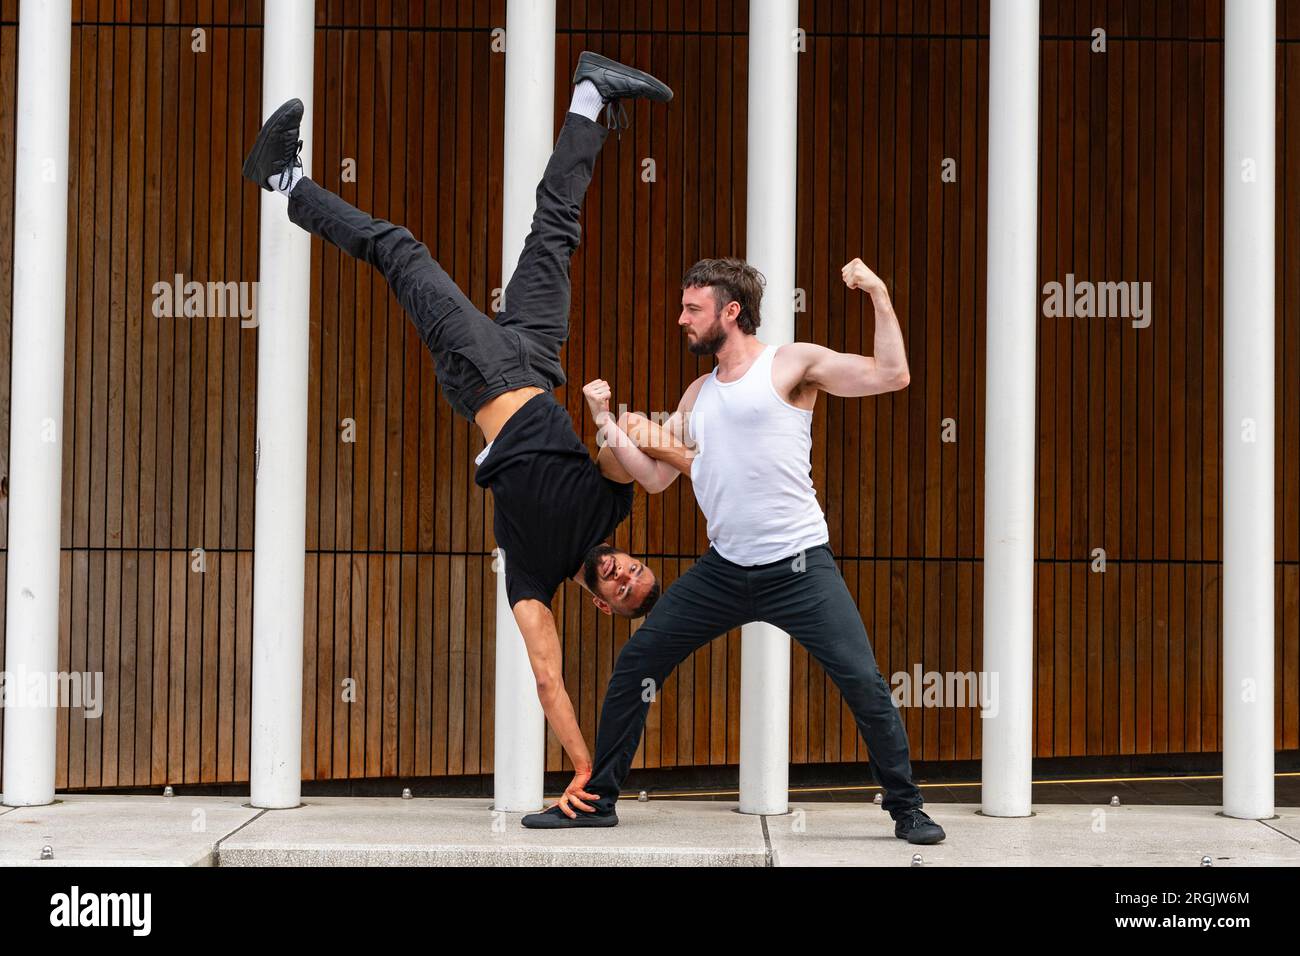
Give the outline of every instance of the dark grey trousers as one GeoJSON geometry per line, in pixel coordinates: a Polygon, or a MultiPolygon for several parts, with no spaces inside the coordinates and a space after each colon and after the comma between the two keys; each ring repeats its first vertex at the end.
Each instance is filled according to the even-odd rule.
{"type": "Polygon", "coordinates": [[[432,354],[442,393],[458,413],[472,422],[481,405],[502,392],[530,385],[552,390],[567,382],[559,355],[569,333],[570,258],[579,245],[581,205],[608,129],[571,112],[567,117],[536,193],[536,208],[530,232],[504,296],[503,310],[497,322],[480,312],[408,229],[368,215],[308,178],[300,181],[289,195],[288,213],[294,223],[380,270],[432,354]]]}
{"type": "Polygon", "coordinates": [[[869,754],[871,771],[885,792],[882,808],[895,817],[924,803],[912,779],[907,733],[879,670],[862,619],[827,545],[821,545],[798,557],[749,568],[727,561],[712,549],[668,588],[619,654],[600,712],[593,774],[586,789],[599,796],[597,812],[612,811],[643,733],[647,710],[676,665],[697,649],[735,627],[762,620],[784,630],[809,651],[835,683],[852,712],[869,754]]]}

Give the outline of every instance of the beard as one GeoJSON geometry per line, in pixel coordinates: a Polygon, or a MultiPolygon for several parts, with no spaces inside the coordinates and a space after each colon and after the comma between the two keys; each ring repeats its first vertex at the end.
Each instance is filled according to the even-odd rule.
{"type": "Polygon", "coordinates": [[[589,590],[594,594],[599,594],[597,586],[600,579],[599,570],[603,558],[608,555],[617,553],[617,549],[607,544],[601,544],[592,548],[586,555],[583,562],[583,578],[589,590]]]}
{"type": "Polygon", "coordinates": [[[715,318],[714,324],[704,332],[700,334],[693,340],[688,337],[688,351],[697,356],[714,356],[726,341],[726,334],[719,321],[715,318]]]}

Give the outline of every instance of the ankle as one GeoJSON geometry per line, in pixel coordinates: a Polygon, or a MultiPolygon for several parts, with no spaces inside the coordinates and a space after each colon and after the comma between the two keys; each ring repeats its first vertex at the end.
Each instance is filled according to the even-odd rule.
{"type": "Polygon", "coordinates": [[[296,162],[279,172],[273,174],[268,180],[268,184],[272,190],[279,192],[285,195],[289,195],[300,181],[304,178],[304,172],[300,162],[296,162]]]}
{"type": "Polygon", "coordinates": [[[605,104],[603,99],[595,84],[589,80],[584,79],[577,83],[574,90],[569,112],[581,115],[594,122],[605,104]]]}

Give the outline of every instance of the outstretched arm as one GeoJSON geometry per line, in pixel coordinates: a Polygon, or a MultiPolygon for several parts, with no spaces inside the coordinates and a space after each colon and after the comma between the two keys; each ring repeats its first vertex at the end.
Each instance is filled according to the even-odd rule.
{"type": "Polygon", "coordinates": [[[538,696],[548,723],[559,739],[575,770],[573,779],[558,802],[567,816],[576,817],[569,804],[587,812],[595,809],[582,801],[599,799],[584,789],[592,773],[592,761],[564,684],[562,668],[561,646],[553,614],[546,604],[539,600],[527,599],[514,604],[512,611],[523,636],[535,679],[538,696]]]}
{"type": "Polygon", "coordinates": [[[842,397],[863,397],[903,389],[911,380],[900,326],[885,285],[860,259],[855,259],[842,268],[842,277],[848,288],[864,290],[871,296],[875,314],[875,336],[872,356],[846,354],[809,343],[799,343],[783,346],[782,350],[801,372],[800,384],[842,397]]]}

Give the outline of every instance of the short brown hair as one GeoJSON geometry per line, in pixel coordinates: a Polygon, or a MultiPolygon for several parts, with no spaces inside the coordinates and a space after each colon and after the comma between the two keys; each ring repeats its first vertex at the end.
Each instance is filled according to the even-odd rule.
{"type": "Polygon", "coordinates": [[[744,260],[731,257],[701,260],[691,267],[682,280],[682,289],[712,287],[719,310],[734,300],[741,307],[736,323],[745,334],[755,334],[761,322],[761,304],[765,283],[764,276],[744,260]]]}

